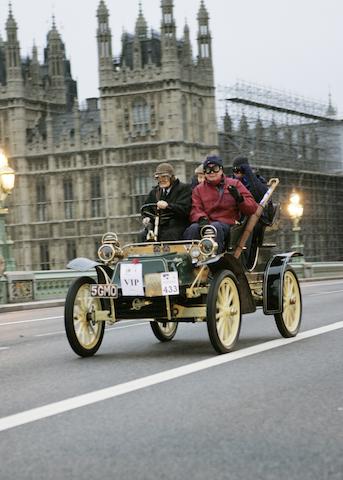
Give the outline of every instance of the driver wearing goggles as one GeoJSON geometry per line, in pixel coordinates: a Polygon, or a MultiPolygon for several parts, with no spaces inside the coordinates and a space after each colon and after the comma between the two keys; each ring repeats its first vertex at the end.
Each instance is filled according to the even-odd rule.
{"type": "MultiPolygon", "coordinates": [[[[144,203],[145,204],[152,204],[150,213],[153,215],[159,215],[159,224],[158,241],[174,241],[182,239],[182,235],[185,229],[189,224],[189,215],[191,207],[191,189],[190,185],[182,183],[176,178],[173,166],[168,163],[162,163],[158,165],[154,174],[154,178],[157,184],[150,192],[144,203]]],[[[151,218],[143,217],[143,225],[148,229],[151,218]]],[[[145,231],[142,235],[142,240],[145,241],[146,237],[145,231]]]]}

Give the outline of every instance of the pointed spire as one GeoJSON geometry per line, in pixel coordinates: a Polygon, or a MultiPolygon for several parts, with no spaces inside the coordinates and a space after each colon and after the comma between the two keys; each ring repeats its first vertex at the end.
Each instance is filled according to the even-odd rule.
{"type": "Polygon", "coordinates": [[[225,114],[223,121],[224,131],[226,133],[231,133],[232,131],[232,121],[230,116],[229,115],[228,110],[226,105],[226,109],[225,114]]]}
{"type": "Polygon", "coordinates": [[[60,35],[58,31],[56,25],[56,21],[54,13],[52,16],[52,25],[50,31],[49,31],[47,36],[48,40],[48,42],[51,41],[61,41],[60,35]]]}
{"type": "Polygon", "coordinates": [[[187,23],[187,20],[185,20],[183,43],[182,53],[184,66],[185,65],[191,65],[193,60],[192,48],[190,38],[190,32],[189,27],[187,23]]]}
{"type": "Polygon", "coordinates": [[[100,2],[97,11],[97,17],[101,17],[103,16],[105,17],[109,15],[108,9],[104,1],[105,0],[100,0],[100,2]]]}
{"type": "Polygon", "coordinates": [[[12,5],[13,4],[9,3],[9,10],[8,17],[6,23],[6,28],[8,33],[11,30],[16,32],[17,28],[17,24],[14,18],[12,10],[12,5]]]}
{"type": "Polygon", "coordinates": [[[326,115],[332,117],[336,116],[337,112],[332,103],[332,96],[330,91],[329,90],[328,101],[328,106],[326,111],[326,115]]]}
{"type": "Polygon", "coordinates": [[[200,9],[199,7],[198,15],[198,19],[199,21],[202,20],[208,21],[209,17],[209,15],[204,3],[204,0],[201,0],[200,9]]]}
{"type": "Polygon", "coordinates": [[[37,47],[35,43],[35,41],[33,42],[32,53],[32,60],[34,63],[38,63],[38,52],[37,47]]]}
{"type": "Polygon", "coordinates": [[[185,19],[184,32],[184,39],[187,40],[185,39],[189,40],[190,31],[189,26],[187,22],[187,19],[185,19]]]}
{"type": "Polygon", "coordinates": [[[136,23],[135,30],[136,36],[140,38],[144,38],[147,36],[147,32],[148,28],[147,23],[143,15],[142,8],[142,4],[143,3],[139,2],[139,12],[138,17],[136,23]]]}
{"type": "Polygon", "coordinates": [[[100,2],[97,11],[98,24],[97,33],[98,55],[99,65],[101,71],[108,70],[112,70],[113,66],[112,49],[112,39],[111,30],[109,24],[109,13],[106,5],[105,4],[104,0],[100,0],[100,2]]]}

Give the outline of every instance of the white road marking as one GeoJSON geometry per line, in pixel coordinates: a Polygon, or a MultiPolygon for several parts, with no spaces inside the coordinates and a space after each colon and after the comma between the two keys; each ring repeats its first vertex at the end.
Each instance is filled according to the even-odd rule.
{"type": "Polygon", "coordinates": [[[0,347],[0,350],[7,350],[10,348],[8,347],[0,347]]]}
{"type": "Polygon", "coordinates": [[[321,292],[310,294],[306,295],[310,297],[314,296],[325,295],[326,295],[334,293],[339,293],[343,292],[343,290],[337,290],[335,291],[321,292]]]}
{"type": "Polygon", "coordinates": [[[323,282],[315,282],[301,283],[301,288],[307,287],[320,286],[327,286],[338,285],[343,284],[343,282],[338,280],[334,282],[325,281],[323,282]]]}
{"type": "Polygon", "coordinates": [[[30,323],[44,321],[59,319],[63,318],[63,316],[60,316],[56,317],[49,317],[37,319],[24,320],[20,321],[15,321],[3,323],[0,323],[0,327],[2,326],[19,324],[30,323]]]}
{"type": "Polygon", "coordinates": [[[6,417],[0,418],[0,431],[3,431],[73,410],[102,401],[165,382],[240,359],[263,352],[304,340],[319,335],[343,328],[343,320],[329,325],[306,331],[293,338],[287,339],[280,339],[263,343],[224,355],[216,356],[211,358],[168,370],[121,384],[110,387],[60,401],[12,415],[6,417]]]}
{"type": "Polygon", "coordinates": [[[141,322],[134,324],[132,324],[124,326],[115,326],[108,328],[106,328],[106,331],[116,330],[128,328],[138,326],[145,325],[150,322],[148,321],[141,321],[141,322]]]}
{"type": "Polygon", "coordinates": [[[57,335],[65,333],[65,330],[60,331],[52,332],[41,334],[37,334],[33,336],[35,337],[45,337],[57,335]]]}
{"type": "MultiPolygon", "coordinates": [[[[132,327],[144,325],[150,322],[147,321],[143,321],[139,323],[122,326],[114,326],[109,328],[107,327],[105,331],[107,332],[110,331],[115,330],[124,329],[132,327]]],[[[63,331],[49,332],[51,333],[37,334],[33,336],[37,337],[43,337],[56,335],[65,333],[65,330],[61,330],[63,331]]]]}
{"type": "MultiPolygon", "coordinates": [[[[0,323],[0,327],[2,326],[29,323],[43,321],[54,320],[58,319],[62,319],[65,317],[61,316],[56,316],[58,317],[49,317],[37,319],[24,320],[20,321],[15,321],[3,323],[0,323]]],[[[137,320],[129,319],[131,320],[122,320],[119,322],[123,323],[127,323],[132,322],[137,320]]]]}

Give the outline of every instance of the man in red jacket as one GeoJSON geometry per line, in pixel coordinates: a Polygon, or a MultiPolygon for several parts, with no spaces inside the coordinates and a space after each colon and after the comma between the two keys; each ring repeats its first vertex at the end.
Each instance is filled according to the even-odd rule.
{"type": "Polygon", "coordinates": [[[192,224],[188,227],[184,233],[184,239],[188,240],[200,238],[200,231],[202,227],[209,224],[215,226],[217,233],[218,253],[224,252],[225,242],[229,234],[230,226],[240,219],[242,214],[248,216],[252,215],[256,210],[258,205],[251,194],[239,180],[226,177],[223,172],[223,163],[220,157],[213,155],[206,158],[203,164],[205,176],[205,181],[200,184],[193,190],[192,197],[192,206],[190,217],[192,224]]]}

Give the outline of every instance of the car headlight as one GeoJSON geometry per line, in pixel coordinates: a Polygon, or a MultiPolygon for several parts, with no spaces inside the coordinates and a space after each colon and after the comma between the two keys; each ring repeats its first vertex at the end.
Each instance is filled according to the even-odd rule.
{"type": "Polygon", "coordinates": [[[106,232],[102,237],[102,242],[103,244],[107,243],[111,243],[115,245],[119,246],[119,243],[117,234],[112,232],[106,232]]]}
{"type": "Polygon", "coordinates": [[[113,261],[114,258],[116,254],[116,250],[112,244],[104,244],[99,247],[98,252],[98,256],[101,261],[105,263],[109,263],[109,262],[113,261]]]}
{"type": "Polygon", "coordinates": [[[192,260],[196,260],[200,257],[201,253],[200,249],[198,245],[194,245],[190,248],[189,252],[190,256],[191,256],[192,260]]]}
{"type": "Polygon", "coordinates": [[[218,245],[216,241],[214,239],[205,237],[200,241],[199,246],[199,247],[201,254],[207,257],[215,255],[218,249],[218,245]]]}

